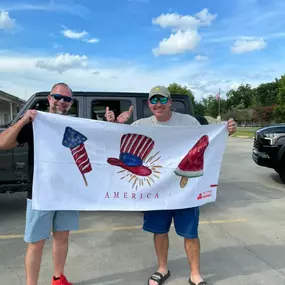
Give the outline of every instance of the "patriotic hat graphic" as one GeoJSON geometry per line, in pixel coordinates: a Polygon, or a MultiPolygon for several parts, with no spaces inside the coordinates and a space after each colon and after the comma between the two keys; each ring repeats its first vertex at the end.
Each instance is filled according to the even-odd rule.
{"type": "Polygon", "coordinates": [[[152,150],[154,146],[154,141],[150,138],[146,136],[142,135],[134,134],[124,134],[121,138],[120,150],[120,154],[119,159],[115,158],[108,158],[107,161],[110,164],[114,166],[118,166],[129,171],[134,174],[141,176],[147,176],[152,173],[151,169],[143,165],[143,162],[147,157],[152,150]]]}

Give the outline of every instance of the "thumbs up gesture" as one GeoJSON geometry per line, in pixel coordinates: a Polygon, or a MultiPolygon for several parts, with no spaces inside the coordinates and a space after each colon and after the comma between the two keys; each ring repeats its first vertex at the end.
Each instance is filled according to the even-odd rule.
{"type": "Polygon", "coordinates": [[[119,123],[126,123],[130,118],[132,114],[133,110],[133,106],[131,106],[128,111],[123,112],[118,116],[116,121],[119,123]]]}
{"type": "Polygon", "coordinates": [[[106,118],[108,122],[113,122],[115,121],[115,117],[114,112],[109,110],[109,107],[106,107],[105,118],[106,118]]]}

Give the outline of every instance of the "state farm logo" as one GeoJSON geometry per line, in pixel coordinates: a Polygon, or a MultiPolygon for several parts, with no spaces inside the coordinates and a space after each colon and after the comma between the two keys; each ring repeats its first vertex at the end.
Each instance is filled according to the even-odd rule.
{"type": "Polygon", "coordinates": [[[197,200],[199,200],[207,198],[212,196],[212,190],[211,190],[209,191],[208,191],[201,193],[198,195],[197,200]]]}

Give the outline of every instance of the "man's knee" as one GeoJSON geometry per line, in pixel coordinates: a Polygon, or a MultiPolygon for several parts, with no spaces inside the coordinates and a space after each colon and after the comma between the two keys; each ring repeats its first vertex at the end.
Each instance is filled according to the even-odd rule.
{"type": "Polygon", "coordinates": [[[67,242],[69,238],[69,233],[71,232],[67,231],[56,231],[52,233],[54,239],[59,242],[67,242]]]}
{"type": "Polygon", "coordinates": [[[194,243],[199,243],[200,242],[199,237],[194,237],[192,238],[188,237],[184,237],[185,243],[196,244],[194,243]]]}
{"type": "Polygon", "coordinates": [[[30,251],[30,250],[33,251],[38,251],[42,250],[45,244],[45,240],[38,240],[40,241],[32,242],[28,242],[27,250],[30,251]]]}
{"type": "Polygon", "coordinates": [[[168,232],[164,233],[154,233],[154,238],[164,238],[168,237],[169,233],[168,235],[168,232]]]}

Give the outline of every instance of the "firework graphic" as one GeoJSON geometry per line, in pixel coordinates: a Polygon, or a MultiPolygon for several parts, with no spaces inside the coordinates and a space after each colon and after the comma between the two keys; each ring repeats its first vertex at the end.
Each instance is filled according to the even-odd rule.
{"type": "Polygon", "coordinates": [[[137,134],[125,134],[121,137],[120,152],[119,159],[115,158],[108,158],[107,161],[109,164],[123,168],[124,169],[117,172],[122,175],[120,179],[128,179],[128,183],[132,183],[132,188],[137,189],[147,183],[150,187],[160,176],[161,172],[159,171],[162,166],[158,164],[160,157],[158,152],[151,156],[154,146],[154,141],[150,138],[146,136],[137,134]]]}
{"type": "Polygon", "coordinates": [[[203,176],[204,170],[203,172],[204,166],[204,154],[209,144],[209,139],[207,135],[203,135],[183,159],[178,166],[174,171],[176,175],[181,176],[180,184],[181,188],[184,188],[187,184],[189,178],[193,178],[203,176]]]}
{"type": "Polygon", "coordinates": [[[79,170],[81,173],[86,186],[88,186],[88,184],[86,178],[84,174],[85,174],[92,171],[92,167],[87,153],[85,147],[84,143],[87,139],[86,137],[77,131],[69,127],[66,127],[65,132],[63,138],[62,145],[70,149],[73,157],[79,170]]]}

